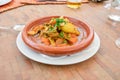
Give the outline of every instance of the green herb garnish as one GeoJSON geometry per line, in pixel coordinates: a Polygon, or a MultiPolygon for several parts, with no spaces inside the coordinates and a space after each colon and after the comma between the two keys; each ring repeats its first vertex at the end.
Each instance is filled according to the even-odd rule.
{"type": "Polygon", "coordinates": [[[63,38],[64,38],[64,32],[61,31],[59,34],[60,37],[63,38]]]}
{"type": "Polygon", "coordinates": [[[64,19],[56,18],[56,22],[55,26],[59,27],[61,23],[64,23],[62,22],[66,23],[65,22],[64,19]]]}
{"type": "Polygon", "coordinates": [[[66,40],[64,40],[63,43],[68,43],[68,41],[66,40]]]}
{"type": "Polygon", "coordinates": [[[50,27],[49,30],[50,31],[54,30],[54,28],[52,27],[50,27]]]}

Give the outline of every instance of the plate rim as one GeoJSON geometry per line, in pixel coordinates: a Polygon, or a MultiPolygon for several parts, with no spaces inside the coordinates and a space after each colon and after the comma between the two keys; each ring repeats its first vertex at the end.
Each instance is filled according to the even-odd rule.
{"type": "Polygon", "coordinates": [[[0,6],[2,6],[11,2],[13,0],[0,0],[2,1],[6,1],[3,3],[0,2],[0,6]]]}
{"type": "MultiPolygon", "coordinates": [[[[79,63],[89,59],[90,58],[96,54],[100,47],[100,39],[96,32],[94,32],[96,38],[97,37],[98,38],[98,42],[99,42],[97,47],[95,51],[91,52],[94,53],[90,56],[86,58],[79,61],[71,62],[72,63],[68,62],[70,63],[56,63],[58,64],[54,63],[51,63],[43,61],[42,61],[32,58],[31,57],[26,55],[26,53],[23,53],[25,52],[21,50],[19,46],[20,44],[18,42],[19,38],[20,40],[21,33],[22,32],[20,32],[17,37],[16,42],[18,50],[25,56],[30,59],[34,61],[39,62],[44,64],[55,65],[69,65],[79,63]]],[[[25,45],[27,48],[27,44],[26,46],[25,43],[23,42],[21,43],[24,43],[24,47],[25,45]]],[[[40,56],[44,58],[42,55],[40,56]]],[[[37,52],[32,51],[35,53],[37,52]]],[[[28,49],[32,50],[29,48],[28,48],[28,49]]],[[[47,59],[46,57],[45,59],[47,59]]],[[[22,38],[21,39],[22,41],[22,38]]],[[[27,52],[27,54],[28,54],[28,53],[27,52]]],[[[75,53],[75,55],[76,55],[76,54],[75,53]]],[[[79,54],[78,53],[78,55],[79,55],[79,54]]],[[[71,56],[72,56],[72,55],[71,54],[71,56]]],[[[49,60],[50,60],[50,59],[49,58],[49,60]]]]}

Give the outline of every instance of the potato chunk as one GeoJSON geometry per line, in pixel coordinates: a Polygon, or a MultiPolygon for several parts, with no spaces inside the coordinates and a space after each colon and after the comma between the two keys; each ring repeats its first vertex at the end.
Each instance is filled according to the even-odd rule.
{"type": "Polygon", "coordinates": [[[67,33],[73,33],[79,35],[80,33],[75,26],[71,23],[66,23],[65,25],[61,27],[61,30],[67,33]]]}

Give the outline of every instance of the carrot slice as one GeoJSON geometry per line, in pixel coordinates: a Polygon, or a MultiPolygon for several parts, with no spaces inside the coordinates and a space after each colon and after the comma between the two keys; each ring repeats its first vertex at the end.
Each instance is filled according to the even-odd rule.
{"type": "Polygon", "coordinates": [[[34,26],[33,31],[35,31],[37,34],[38,31],[43,29],[45,27],[42,25],[40,25],[35,27],[34,26]]]}
{"type": "Polygon", "coordinates": [[[50,23],[51,24],[53,25],[56,24],[56,20],[54,19],[55,20],[51,20],[50,23]]]}
{"type": "Polygon", "coordinates": [[[46,45],[50,45],[50,42],[48,38],[42,37],[41,38],[41,42],[45,44],[46,45]]]}
{"type": "Polygon", "coordinates": [[[75,34],[70,34],[70,36],[73,38],[78,36],[75,34]]]}
{"type": "Polygon", "coordinates": [[[62,44],[58,44],[57,47],[61,47],[68,46],[68,44],[64,43],[62,44]]]}
{"type": "Polygon", "coordinates": [[[59,37],[56,41],[56,45],[62,44],[64,40],[60,38],[59,37]]]}
{"type": "Polygon", "coordinates": [[[28,31],[28,35],[35,35],[37,33],[34,31],[28,31]]]}
{"type": "Polygon", "coordinates": [[[73,38],[72,36],[69,40],[69,42],[73,44],[77,42],[78,40],[78,38],[76,37],[73,38]]]}

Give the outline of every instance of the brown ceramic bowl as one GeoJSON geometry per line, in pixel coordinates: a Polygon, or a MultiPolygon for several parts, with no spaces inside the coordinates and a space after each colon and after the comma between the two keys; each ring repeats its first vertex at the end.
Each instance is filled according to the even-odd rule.
{"type": "Polygon", "coordinates": [[[32,39],[27,33],[32,27],[42,24],[49,21],[50,19],[54,17],[55,18],[60,17],[58,16],[48,16],[50,17],[46,17],[35,20],[26,25],[22,32],[22,38],[25,44],[29,47],[35,51],[40,52],[42,54],[48,55],[51,56],[61,56],[75,54],[75,53],[84,49],[88,46],[89,46],[89,45],[93,40],[94,36],[94,32],[92,28],[84,23],[84,22],[81,21],[73,18],[64,16],[65,17],[69,19],[70,21],[71,22],[75,25],[77,26],[81,33],[79,37],[79,39],[77,43],[71,46],[61,47],[57,47],[49,46],[41,44],[39,44],[37,43],[37,39],[32,39]]]}

